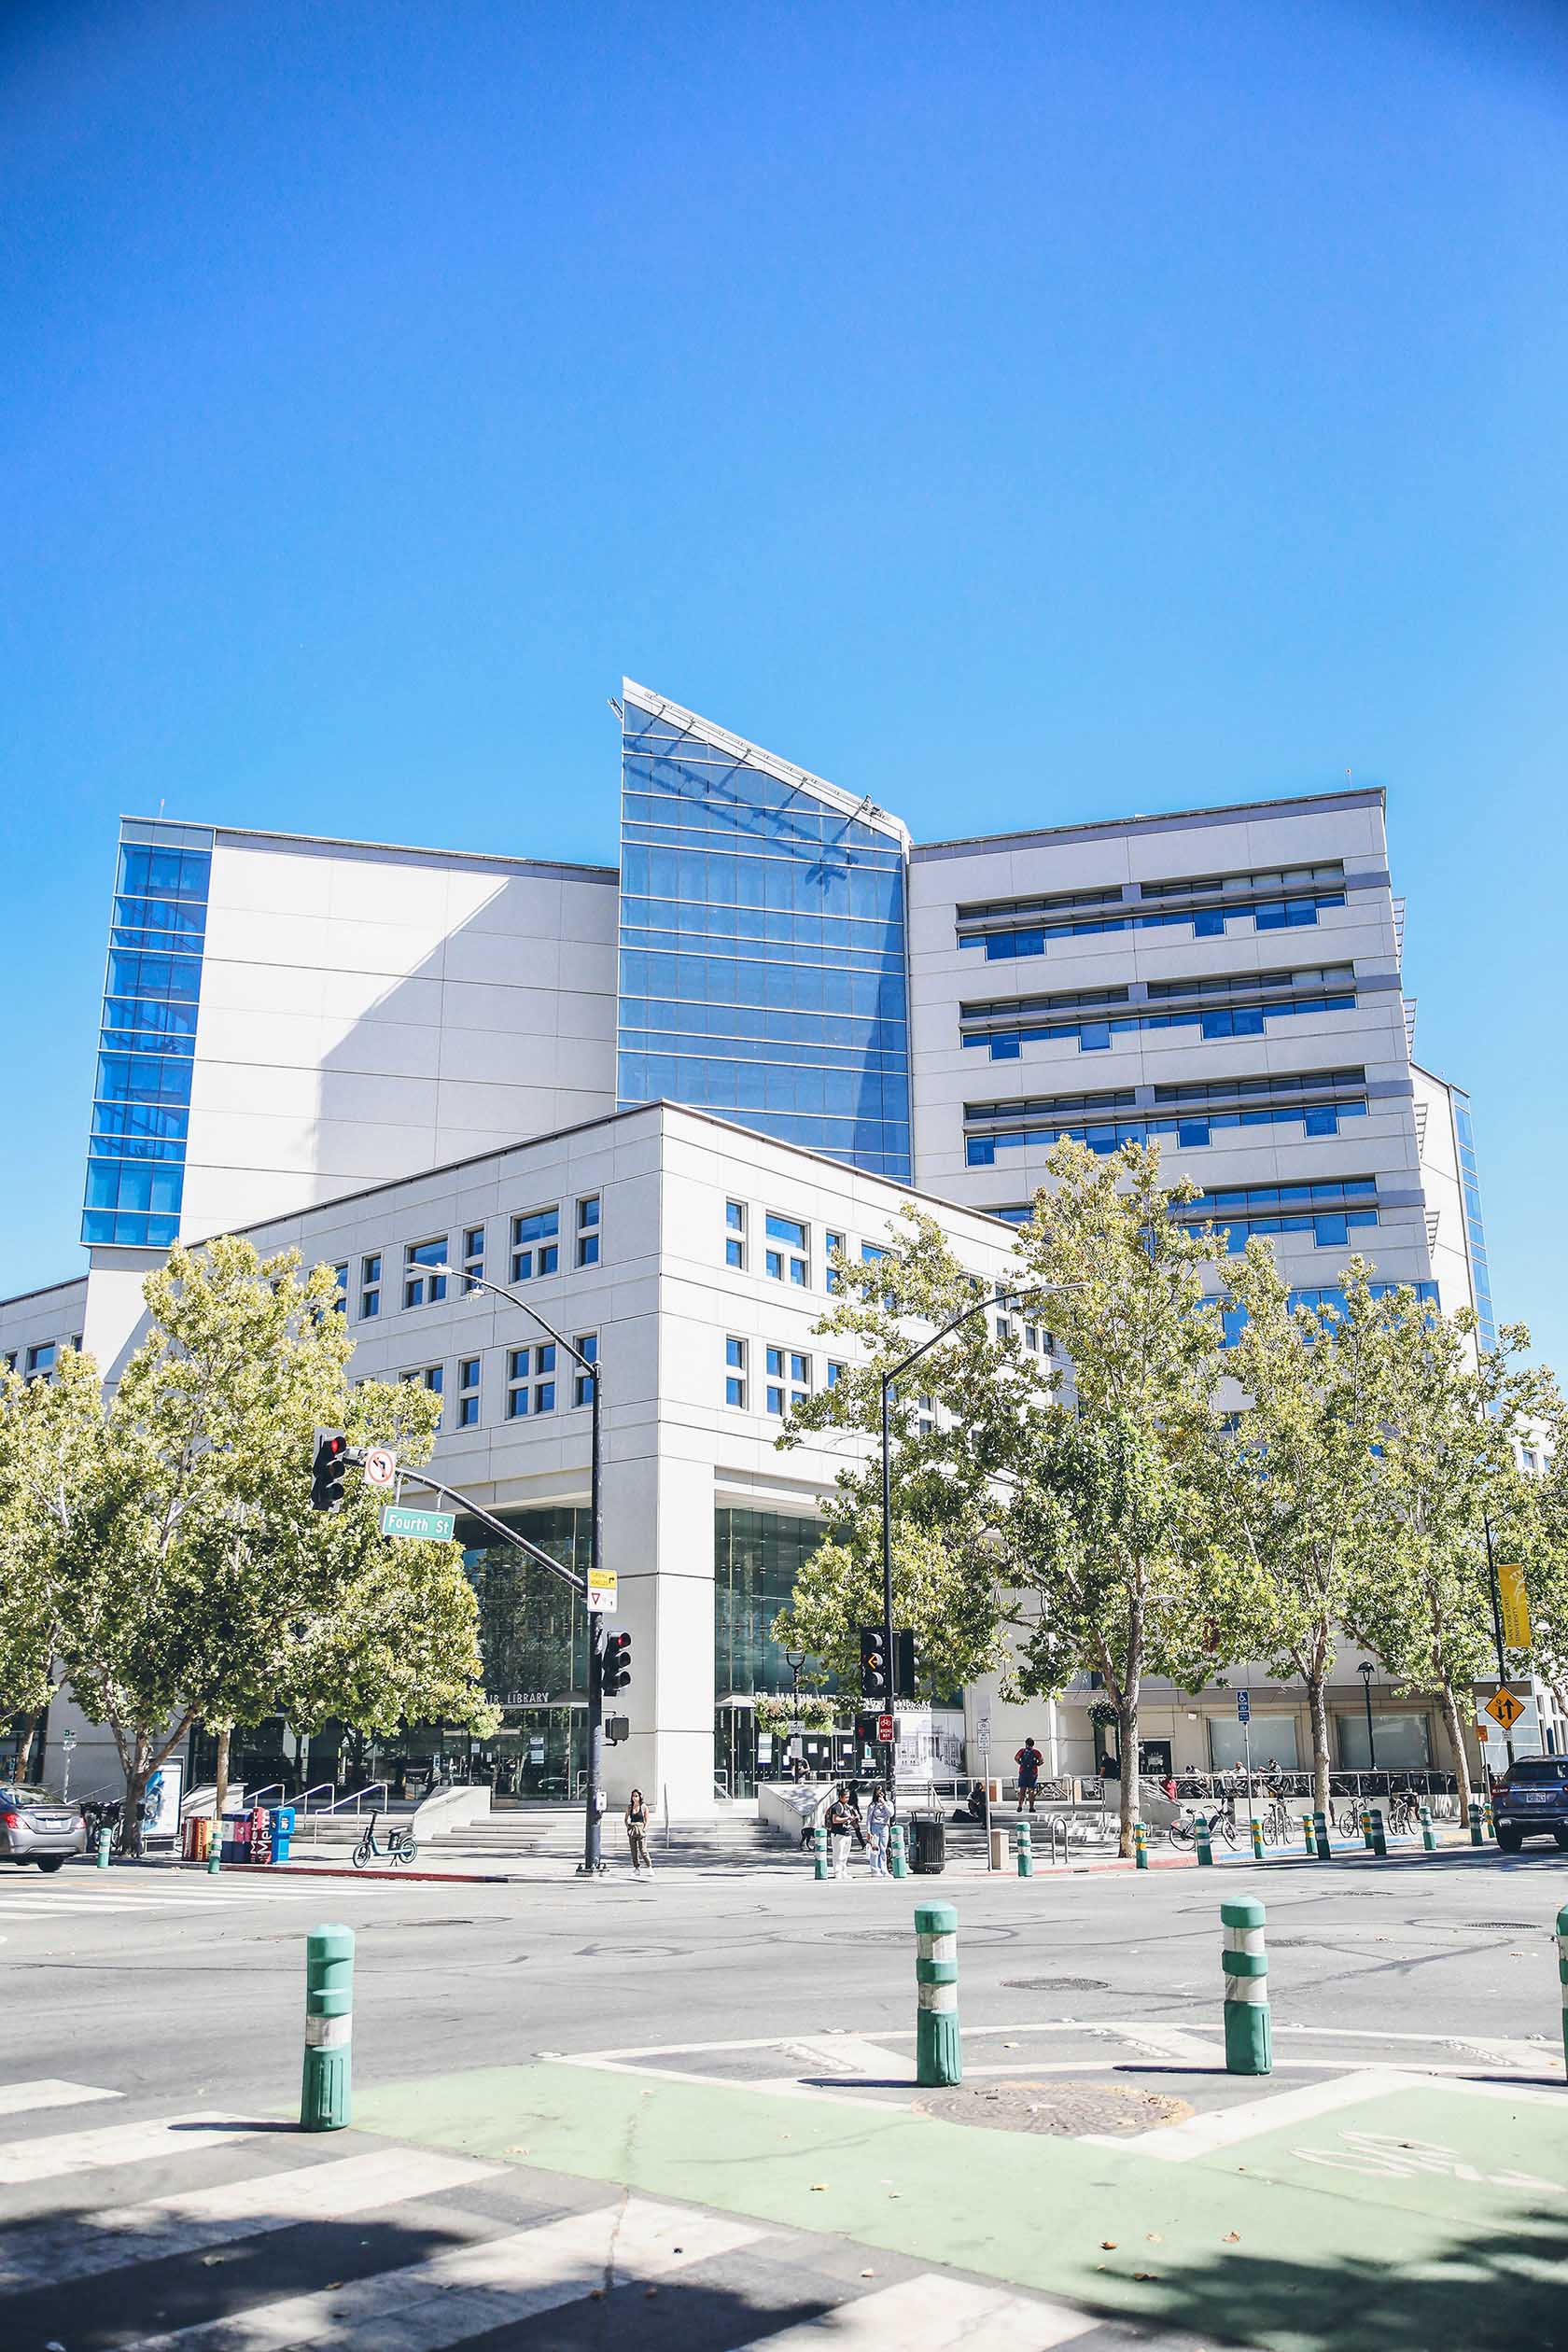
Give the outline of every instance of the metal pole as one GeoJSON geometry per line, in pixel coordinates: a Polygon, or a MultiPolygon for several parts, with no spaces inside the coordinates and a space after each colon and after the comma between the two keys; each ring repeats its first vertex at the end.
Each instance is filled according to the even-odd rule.
{"type": "MultiPolygon", "coordinates": [[[[581,1875],[594,1877],[602,1871],[603,1758],[604,1755],[602,1677],[606,1640],[601,1609],[589,1610],[586,1810],[584,1828],[584,1859],[581,1875]]],[[[601,1407],[599,1369],[596,1361],[591,1376],[590,1595],[597,1589],[593,1573],[600,1563],[601,1526],[601,1407]]]]}
{"type": "MultiPolygon", "coordinates": [[[[1483,1514],[1483,1529],[1485,1537],[1499,1688],[1506,1688],[1507,1676],[1500,1596],[1500,1585],[1494,1559],[1489,1515],[1483,1514]]],[[[1516,1761],[1511,1729],[1505,1729],[1505,1735],[1509,1769],[1516,1761]]]]}
{"type": "MultiPolygon", "coordinates": [[[[601,1381],[602,1348],[596,1344],[593,1362],[513,1289],[441,1264],[430,1269],[502,1298],[527,1315],[590,1381],[591,1427],[590,1571],[598,1568],[601,1559],[601,1381]]],[[[587,1743],[585,1786],[584,1859],[579,1876],[595,1877],[602,1873],[603,1752],[603,1702],[602,1675],[605,1638],[600,1611],[589,1610],[587,1743]]],[[[588,1591],[595,1589],[591,1575],[588,1591]]]]}
{"type": "Polygon", "coordinates": [[[1368,1735],[1369,1773],[1376,1772],[1375,1740],[1372,1710],[1370,1701],[1370,1674],[1363,1674],[1364,1698],[1368,1735]]]}
{"type": "MultiPolygon", "coordinates": [[[[893,1713],[896,1694],[895,1678],[890,1496],[890,1376],[885,1372],[880,1380],[881,1481],[881,1529],[884,1656],[887,1683],[886,1712],[893,1713]]],[[[889,1781],[893,1771],[889,1767],[889,1781]]]]}

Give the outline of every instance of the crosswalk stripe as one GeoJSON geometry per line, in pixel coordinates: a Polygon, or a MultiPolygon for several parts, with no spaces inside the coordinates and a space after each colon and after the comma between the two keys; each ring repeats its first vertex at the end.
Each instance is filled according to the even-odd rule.
{"type": "Polygon", "coordinates": [[[396,2148],[315,2163],[147,2201],[107,2212],[90,2237],[75,2214],[12,2227],[0,2250],[0,2292],[49,2284],[58,2287],[119,2269],[261,2236],[306,2221],[331,2220],[472,2184],[504,2171],[507,2167],[427,2150],[396,2148]]]}
{"type": "Polygon", "coordinates": [[[14,1915],[19,1913],[49,1914],[64,1911],[82,1913],[100,1911],[157,1909],[200,1911],[261,1900],[294,1902],[312,1899],[301,1888],[223,1887],[220,1881],[210,1889],[198,1892],[118,1889],[101,1892],[79,1889],[31,1889],[8,1891],[0,1896],[0,1913],[14,1915]]]}
{"type": "Polygon", "coordinates": [[[243,2121],[207,2113],[163,2118],[70,2134],[0,2143],[0,2186],[24,2186],[87,2171],[223,2148],[276,2127],[259,2121],[243,2121]]]}
{"type": "Polygon", "coordinates": [[[894,2345],[902,2352],[1043,2352],[1070,2344],[1101,2326],[1101,2319],[1054,2303],[1035,2301],[931,2273],[838,2306],[823,2317],[733,2348],[737,2352],[818,2352],[830,2344],[833,2352],[886,2352],[894,2345]]]}
{"type": "Polygon", "coordinates": [[[66,2107],[116,2098],[122,2094],[115,2091],[74,2082],[61,2079],[38,2079],[34,2080],[0,2084],[0,2115],[66,2107]]]}
{"type": "Polygon", "coordinates": [[[426,2261],[335,2288],[292,2297],[124,2345],[122,2352],[297,2352],[301,2345],[329,2344],[346,2346],[359,2340],[354,2331],[375,2329],[365,2344],[395,2343],[398,2352],[433,2352],[632,2280],[656,2279],[753,2242],[761,2232],[732,2219],[632,2199],[526,2230],[446,2250],[426,2261]]]}

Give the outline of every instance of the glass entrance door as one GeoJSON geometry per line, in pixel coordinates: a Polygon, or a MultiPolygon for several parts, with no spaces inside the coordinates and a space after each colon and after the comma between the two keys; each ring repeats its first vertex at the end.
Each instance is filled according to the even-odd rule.
{"type": "Polygon", "coordinates": [[[488,1740],[474,1743],[471,1778],[491,1780],[497,1800],[568,1801],[578,1794],[586,1767],[586,1708],[580,1705],[563,1703],[506,1708],[501,1726],[488,1740]]]}

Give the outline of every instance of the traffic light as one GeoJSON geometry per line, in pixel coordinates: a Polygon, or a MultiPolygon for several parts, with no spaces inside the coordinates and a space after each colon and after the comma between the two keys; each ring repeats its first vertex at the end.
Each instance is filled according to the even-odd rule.
{"type": "Polygon", "coordinates": [[[631,1658],[632,1639],[629,1633],[622,1631],[609,1637],[606,1643],[600,1665],[600,1691],[605,1698],[613,1698],[628,1687],[631,1680],[631,1658]]]}
{"type": "Polygon", "coordinates": [[[859,1631],[861,1664],[861,1684],[862,1700],[885,1705],[889,1694],[887,1654],[883,1628],[862,1626],[859,1631]]]}
{"type": "Polygon", "coordinates": [[[313,1482],[311,1498],[314,1508],[323,1510],[337,1510],[343,1506],[349,1449],[345,1434],[342,1430],[315,1430],[312,1469],[313,1482]]]}
{"type": "Polygon", "coordinates": [[[896,1694],[899,1698],[912,1701],[916,1696],[916,1671],[915,1638],[912,1630],[903,1629],[896,1631],[894,1659],[896,1694]]]}

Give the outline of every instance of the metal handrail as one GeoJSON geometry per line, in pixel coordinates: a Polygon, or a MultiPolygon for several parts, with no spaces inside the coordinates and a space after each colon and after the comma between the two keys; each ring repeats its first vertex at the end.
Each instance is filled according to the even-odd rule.
{"type": "Polygon", "coordinates": [[[261,1788],[247,1793],[246,1810],[252,1809],[275,1791],[280,1800],[283,1797],[286,1785],[283,1782],[263,1785],[261,1788]]]}
{"type": "Polygon", "coordinates": [[[309,1812],[309,1801],[312,1797],[334,1790],[336,1785],[335,1782],[329,1781],[313,1785],[301,1792],[299,1798],[295,1800],[301,1819],[305,1818],[309,1812]]]}
{"type": "Polygon", "coordinates": [[[357,1819],[364,1799],[379,1792],[384,1800],[389,1797],[389,1785],[384,1780],[371,1784],[365,1788],[346,1796],[329,1806],[319,1809],[311,1818],[313,1832],[313,1844],[318,1843],[319,1826],[323,1820],[352,1805],[357,1819]]]}
{"type": "Polygon", "coordinates": [[[1064,1864],[1070,1860],[1070,1844],[1067,1821],[1064,1814],[1048,1813],[1043,1816],[1049,1861],[1054,1865],[1057,1858],[1057,1849],[1059,1832],[1060,1858],[1064,1864]]]}

